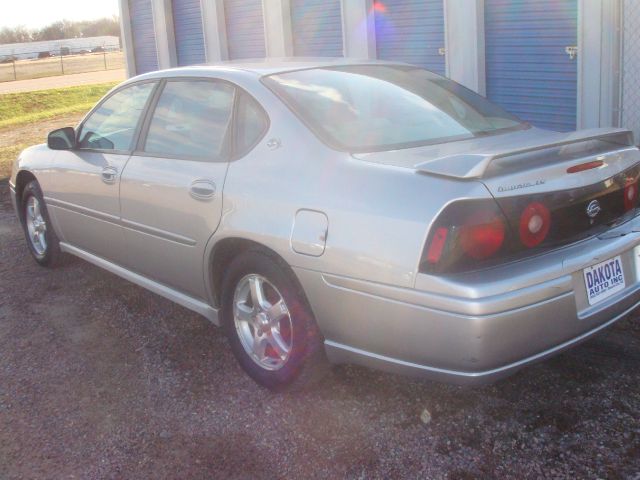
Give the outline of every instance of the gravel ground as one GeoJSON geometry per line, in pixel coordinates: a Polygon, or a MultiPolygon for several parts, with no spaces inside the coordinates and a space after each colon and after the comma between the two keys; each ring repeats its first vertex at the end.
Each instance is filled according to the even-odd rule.
{"type": "Polygon", "coordinates": [[[0,478],[26,478],[428,478],[640,478],[640,322],[632,316],[586,344],[491,386],[471,389],[427,383],[353,367],[338,367],[316,391],[293,395],[271,393],[255,385],[238,367],[221,332],[199,316],[81,261],[72,259],[56,270],[40,269],[30,258],[9,203],[7,181],[0,183],[0,478]],[[432,419],[427,425],[419,419],[426,408],[432,419]]]}

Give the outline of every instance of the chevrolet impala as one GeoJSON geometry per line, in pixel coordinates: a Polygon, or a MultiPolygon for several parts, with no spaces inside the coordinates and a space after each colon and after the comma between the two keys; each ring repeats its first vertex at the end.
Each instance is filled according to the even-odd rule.
{"type": "Polygon", "coordinates": [[[189,308],[224,328],[237,361],[254,380],[271,389],[295,388],[318,380],[329,363],[354,363],[431,379],[468,384],[493,381],[587,339],[627,314],[640,303],[640,224],[638,198],[640,155],[630,131],[608,128],[562,133],[536,129],[453,81],[414,66],[378,61],[285,59],[187,67],[144,74],[113,88],[77,125],[50,132],[47,144],[27,148],[15,161],[10,181],[11,196],[34,260],[45,267],[55,265],[63,253],[70,253],[189,308]]]}

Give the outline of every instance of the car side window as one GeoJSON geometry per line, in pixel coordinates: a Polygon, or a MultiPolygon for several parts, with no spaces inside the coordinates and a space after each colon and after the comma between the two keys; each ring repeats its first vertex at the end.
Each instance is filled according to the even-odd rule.
{"type": "Polygon", "coordinates": [[[168,81],[161,94],[151,120],[144,148],[145,153],[152,155],[211,160],[219,160],[228,157],[230,126],[234,104],[235,88],[227,83],[207,80],[168,81]]]}
{"type": "Polygon", "coordinates": [[[145,83],[127,87],[115,93],[102,103],[85,121],[80,130],[78,146],[82,149],[123,150],[128,150],[132,147],[132,143],[138,123],[143,112],[147,101],[156,83],[145,83]]]}
{"type": "Polygon", "coordinates": [[[269,122],[265,112],[259,104],[248,94],[242,92],[239,97],[236,121],[235,150],[236,157],[240,157],[244,155],[255,146],[256,142],[261,138],[268,126],[269,122]]]}

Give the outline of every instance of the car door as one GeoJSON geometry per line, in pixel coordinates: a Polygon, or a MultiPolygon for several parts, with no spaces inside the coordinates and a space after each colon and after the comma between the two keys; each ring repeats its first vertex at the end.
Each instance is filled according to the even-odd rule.
{"type": "Polygon", "coordinates": [[[47,199],[48,206],[52,209],[65,242],[119,264],[126,263],[126,251],[123,232],[120,222],[119,185],[121,173],[132,152],[146,106],[157,83],[145,82],[124,87],[116,91],[102,101],[86,118],[77,130],[77,145],[76,149],[57,152],[52,170],[52,187],[47,199]]]}
{"type": "Polygon", "coordinates": [[[236,91],[235,87],[227,82],[210,79],[182,79],[165,80],[157,94],[144,126],[137,150],[128,161],[121,178],[120,194],[122,222],[132,270],[193,296],[205,298],[203,279],[203,259],[206,243],[218,226],[222,210],[222,194],[231,149],[232,123],[236,91]]]}

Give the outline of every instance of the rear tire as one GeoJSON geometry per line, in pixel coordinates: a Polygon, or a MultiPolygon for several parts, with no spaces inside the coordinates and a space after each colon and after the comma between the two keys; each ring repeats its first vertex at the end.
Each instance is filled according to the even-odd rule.
{"type": "Polygon", "coordinates": [[[20,204],[21,208],[21,220],[30,253],[37,263],[43,266],[52,267],[58,264],[62,255],[59,245],[59,241],[54,231],[45,203],[42,192],[37,181],[33,180],[26,185],[23,191],[20,204]]]}
{"type": "Polygon", "coordinates": [[[322,337],[313,317],[305,296],[293,273],[279,258],[261,250],[249,250],[236,257],[228,267],[222,283],[222,321],[234,355],[247,374],[259,384],[275,391],[308,389],[322,379],[328,370],[322,337]]]}

